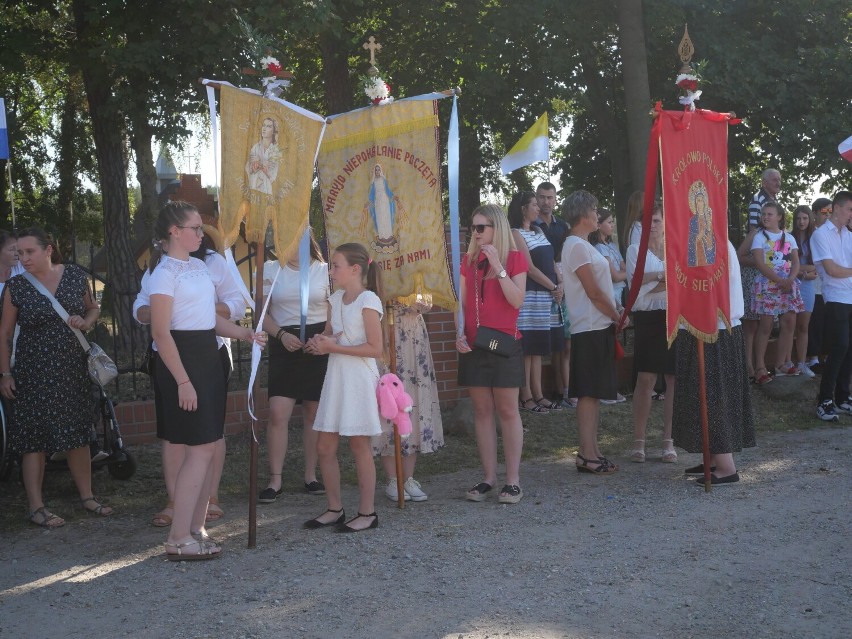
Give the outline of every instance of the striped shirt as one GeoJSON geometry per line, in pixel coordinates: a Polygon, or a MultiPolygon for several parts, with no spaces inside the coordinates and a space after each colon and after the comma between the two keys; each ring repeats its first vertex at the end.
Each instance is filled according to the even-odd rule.
{"type": "Polygon", "coordinates": [[[748,223],[750,228],[755,228],[760,226],[760,220],[762,207],[768,202],[773,202],[776,200],[771,196],[761,187],[761,188],[753,197],[748,207],[748,223]]]}

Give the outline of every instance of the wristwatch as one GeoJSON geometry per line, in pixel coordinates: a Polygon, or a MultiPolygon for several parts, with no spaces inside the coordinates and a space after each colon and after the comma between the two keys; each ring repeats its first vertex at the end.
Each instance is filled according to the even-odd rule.
{"type": "Polygon", "coordinates": [[[504,269],[498,273],[498,277],[499,279],[503,279],[507,277],[507,271],[504,269]]]}
{"type": "Polygon", "coordinates": [[[559,287],[559,285],[558,283],[554,285],[554,286],[551,290],[551,292],[556,292],[559,287]]]}
{"type": "Polygon", "coordinates": [[[659,272],[657,276],[657,280],[661,282],[663,279],[664,275],[662,271],[660,272],[659,272]]]}
{"type": "Polygon", "coordinates": [[[13,376],[12,372],[0,372],[0,378],[7,377],[11,377],[13,376]]]}

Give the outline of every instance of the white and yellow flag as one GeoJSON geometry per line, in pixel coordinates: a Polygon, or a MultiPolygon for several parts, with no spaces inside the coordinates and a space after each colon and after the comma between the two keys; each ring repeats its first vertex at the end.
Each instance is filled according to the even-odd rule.
{"type": "Polygon", "coordinates": [[[513,147],[501,161],[501,171],[505,175],[517,169],[539,161],[547,161],[549,157],[548,122],[547,112],[544,112],[538,119],[513,147]]]}

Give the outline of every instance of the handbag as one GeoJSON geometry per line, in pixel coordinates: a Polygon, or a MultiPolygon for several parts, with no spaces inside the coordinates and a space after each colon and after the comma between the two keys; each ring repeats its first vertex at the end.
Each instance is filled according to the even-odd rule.
{"type": "Polygon", "coordinates": [[[147,347],[137,371],[152,377],[154,374],[156,353],[153,349],[153,342],[149,340],[147,347]]]}
{"type": "MultiPolygon", "coordinates": [[[[69,326],[77,338],[87,356],[87,362],[90,379],[102,387],[115,379],[118,375],[117,366],[98,344],[88,342],[80,330],[69,326]]],[[[69,314],[41,282],[29,272],[24,272],[24,276],[36,290],[48,299],[59,316],[67,323],[69,314]]]]}
{"type": "Polygon", "coordinates": [[[513,353],[515,349],[516,340],[515,336],[496,329],[480,325],[479,308],[480,303],[479,296],[479,286],[475,273],[474,277],[475,305],[477,328],[473,344],[473,348],[488,351],[505,358],[509,358],[513,353]]]}

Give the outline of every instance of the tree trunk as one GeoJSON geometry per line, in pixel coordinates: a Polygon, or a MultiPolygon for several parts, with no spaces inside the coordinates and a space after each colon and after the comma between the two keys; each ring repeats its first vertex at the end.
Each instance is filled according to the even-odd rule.
{"type": "Polygon", "coordinates": [[[644,183],[648,144],[651,122],[648,114],[651,104],[648,76],[646,47],[643,20],[643,7],[642,0],[618,0],[617,7],[619,31],[619,47],[621,55],[623,80],[625,96],[627,133],[631,184],[629,190],[642,190],[644,183]]]}
{"type": "Polygon", "coordinates": [[[73,4],[78,45],[90,54],[79,57],[92,126],[103,206],[103,213],[108,276],[112,295],[114,317],[117,324],[117,343],[121,349],[141,352],[147,340],[145,333],[132,316],[132,306],[139,288],[141,274],[131,249],[130,234],[130,216],[127,185],[126,154],[126,132],[124,119],[113,99],[112,79],[105,65],[90,53],[92,48],[98,48],[98,43],[92,44],[86,18],[88,9],[82,0],[77,0],[73,4]]]}
{"type": "Polygon", "coordinates": [[[66,85],[63,105],[60,117],[60,130],[58,144],[58,158],[56,167],[58,182],[57,204],[58,230],[57,236],[63,255],[71,257],[75,236],[73,225],[73,199],[77,184],[77,164],[75,148],[78,138],[78,128],[77,113],[81,108],[80,97],[73,77],[66,85]]]}
{"type": "Polygon", "coordinates": [[[615,199],[615,211],[618,227],[623,233],[627,201],[631,193],[631,186],[629,166],[624,140],[623,128],[611,112],[602,83],[602,75],[595,58],[595,53],[589,45],[583,43],[580,47],[582,74],[587,86],[586,95],[591,104],[591,110],[601,135],[601,139],[609,157],[612,171],[613,187],[615,199]]]}
{"type": "Polygon", "coordinates": [[[322,56],[322,70],[328,113],[333,114],[345,113],[353,109],[353,89],[348,66],[349,58],[348,41],[343,37],[337,37],[330,32],[320,33],[318,46],[322,56]]]}
{"type": "Polygon", "coordinates": [[[141,195],[140,205],[135,213],[134,230],[146,236],[152,228],[156,218],[158,205],[157,178],[155,163],[152,150],[153,132],[147,118],[141,115],[135,114],[132,123],[131,144],[136,162],[138,180],[140,185],[141,195]]]}

